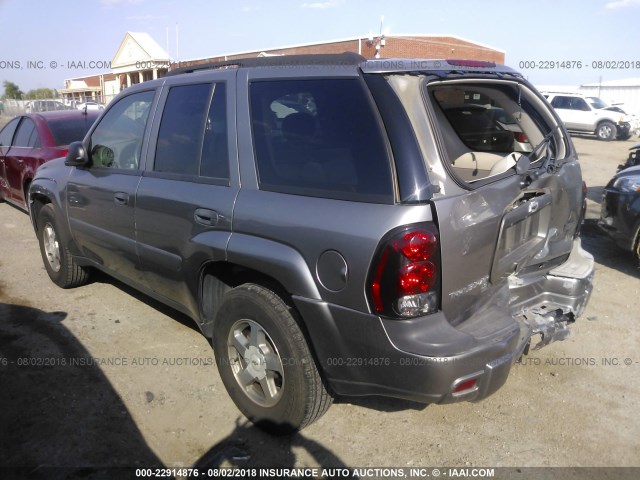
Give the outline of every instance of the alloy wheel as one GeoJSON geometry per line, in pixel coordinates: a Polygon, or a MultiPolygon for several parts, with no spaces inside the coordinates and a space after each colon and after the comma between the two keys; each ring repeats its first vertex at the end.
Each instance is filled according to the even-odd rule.
{"type": "Polygon", "coordinates": [[[278,403],[283,394],[285,381],[283,363],[276,346],[266,330],[259,324],[252,320],[244,319],[236,322],[231,328],[228,338],[228,357],[231,369],[236,380],[247,396],[255,403],[263,407],[271,407],[278,403]]]}
{"type": "Polygon", "coordinates": [[[55,230],[51,224],[47,223],[44,228],[43,233],[43,244],[47,260],[51,269],[55,272],[60,271],[61,265],[60,248],[55,230]]]}

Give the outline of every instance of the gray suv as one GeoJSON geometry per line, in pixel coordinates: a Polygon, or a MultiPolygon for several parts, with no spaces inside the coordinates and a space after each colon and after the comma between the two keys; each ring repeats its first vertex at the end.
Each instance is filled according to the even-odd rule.
{"type": "Polygon", "coordinates": [[[335,396],[380,395],[428,403],[482,400],[503,385],[512,366],[530,349],[567,337],[568,327],[584,310],[592,287],[593,258],[581,248],[578,234],[584,197],[580,167],[568,134],[544,98],[514,70],[493,63],[455,60],[367,60],[354,54],[276,57],[202,65],[128,88],[113,100],[83,141],[71,145],[68,156],[40,167],[30,187],[30,212],[47,273],[63,289],[84,284],[95,267],[192,317],[212,343],[220,376],[239,409],[257,425],[280,432],[303,428],[323,415],[335,396]]]}

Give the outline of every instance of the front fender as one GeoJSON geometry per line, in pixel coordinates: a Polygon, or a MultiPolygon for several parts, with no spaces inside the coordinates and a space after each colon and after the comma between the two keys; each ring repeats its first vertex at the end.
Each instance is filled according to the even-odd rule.
{"type": "Polygon", "coordinates": [[[35,231],[37,232],[38,228],[37,221],[40,209],[39,206],[51,203],[59,210],[62,204],[58,192],[58,186],[55,180],[48,178],[39,178],[31,183],[28,191],[26,201],[31,221],[35,231]]]}
{"type": "Polygon", "coordinates": [[[38,233],[38,218],[41,207],[50,203],[53,207],[59,235],[66,246],[74,253],[76,252],[75,244],[70,229],[65,207],[66,203],[64,197],[63,192],[60,191],[58,182],[54,179],[44,177],[40,177],[33,180],[29,188],[28,197],[28,209],[32,225],[36,234],[38,233]]]}

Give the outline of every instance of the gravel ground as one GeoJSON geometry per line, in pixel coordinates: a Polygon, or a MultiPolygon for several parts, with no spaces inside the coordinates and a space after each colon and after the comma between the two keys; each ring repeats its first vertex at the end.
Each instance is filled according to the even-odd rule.
{"type": "Polygon", "coordinates": [[[0,204],[0,457],[0,466],[21,466],[37,470],[47,466],[96,467],[138,466],[143,467],[233,466],[240,467],[387,467],[451,466],[456,467],[640,466],[640,338],[637,321],[640,308],[640,274],[628,253],[618,250],[595,226],[602,189],[635,140],[605,143],[584,137],[575,139],[589,191],[587,220],[583,230],[583,246],[597,258],[595,288],[585,315],[573,326],[571,338],[532,353],[513,370],[504,388],[483,402],[428,406],[378,398],[338,401],[320,421],[294,436],[274,438],[247,424],[226,393],[217,372],[209,344],[187,318],[104,275],[97,275],[89,286],[62,291],[48,279],[28,216],[5,203],[0,204]]]}

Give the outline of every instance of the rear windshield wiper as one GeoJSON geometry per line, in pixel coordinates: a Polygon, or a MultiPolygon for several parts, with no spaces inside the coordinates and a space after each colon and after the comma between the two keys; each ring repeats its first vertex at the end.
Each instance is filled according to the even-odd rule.
{"type": "MultiPolygon", "coordinates": [[[[536,145],[533,149],[527,156],[533,164],[534,160],[535,161],[533,157],[542,146],[546,146],[548,147],[549,143],[557,129],[561,126],[557,125],[544,136],[541,142],[536,145]]],[[[543,164],[546,168],[546,163],[548,163],[550,159],[550,153],[547,147],[547,155],[545,159],[545,164],[543,164]]]]}
{"type": "Polygon", "coordinates": [[[557,125],[548,132],[543,138],[541,142],[537,144],[529,154],[526,157],[531,165],[534,161],[534,157],[541,147],[546,147],[546,151],[544,160],[538,169],[532,172],[528,173],[523,181],[523,186],[527,186],[530,184],[544,173],[552,173],[555,169],[555,162],[551,164],[552,157],[551,154],[550,142],[552,139],[554,134],[561,126],[557,125]]]}

